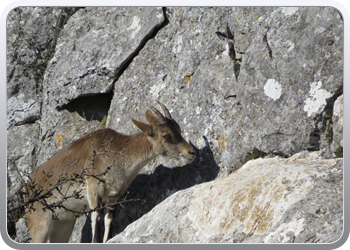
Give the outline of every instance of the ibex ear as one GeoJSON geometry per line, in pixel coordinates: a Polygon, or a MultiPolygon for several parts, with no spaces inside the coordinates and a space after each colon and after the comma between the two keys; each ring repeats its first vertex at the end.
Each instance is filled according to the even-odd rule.
{"type": "Polygon", "coordinates": [[[132,122],[144,133],[149,136],[153,136],[154,132],[153,134],[153,129],[151,125],[135,120],[131,118],[132,122]]]}
{"type": "Polygon", "coordinates": [[[152,113],[148,108],[145,113],[145,117],[148,123],[150,124],[154,124],[159,123],[159,120],[157,116],[152,113]]]}

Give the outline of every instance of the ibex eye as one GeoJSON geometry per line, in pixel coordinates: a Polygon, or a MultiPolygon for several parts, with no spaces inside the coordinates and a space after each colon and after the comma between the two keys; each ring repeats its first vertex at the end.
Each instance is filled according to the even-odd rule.
{"type": "Polygon", "coordinates": [[[170,135],[168,134],[167,134],[162,137],[165,139],[170,139],[170,135]]]}

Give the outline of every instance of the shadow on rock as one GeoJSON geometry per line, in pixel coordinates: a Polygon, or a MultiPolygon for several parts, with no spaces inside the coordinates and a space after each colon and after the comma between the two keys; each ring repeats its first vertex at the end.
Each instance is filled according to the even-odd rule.
{"type": "MultiPolygon", "coordinates": [[[[208,142],[207,138],[203,136],[203,137],[207,145],[201,149],[196,148],[193,144],[192,145],[196,152],[196,159],[191,163],[181,167],[169,168],[160,164],[151,175],[139,174],[132,183],[124,196],[121,200],[125,199],[130,201],[117,205],[114,211],[114,219],[110,235],[112,237],[120,233],[130,224],[141,217],[148,212],[155,206],[177,191],[188,188],[197,184],[210,181],[215,179],[219,172],[219,168],[214,159],[213,154],[208,142]]],[[[91,242],[88,236],[92,234],[86,231],[91,231],[91,227],[88,225],[90,220],[87,220],[82,232],[82,243],[91,242]]],[[[102,235],[104,230],[100,230],[102,235]]]]}

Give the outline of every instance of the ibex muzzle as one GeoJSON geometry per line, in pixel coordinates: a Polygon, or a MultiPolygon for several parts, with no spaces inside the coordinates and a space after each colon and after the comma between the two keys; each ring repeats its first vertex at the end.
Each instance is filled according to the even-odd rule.
{"type": "MultiPolygon", "coordinates": [[[[98,219],[100,215],[98,209],[101,202],[116,202],[123,194],[134,179],[143,166],[160,155],[175,159],[182,165],[190,163],[195,157],[195,149],[185,141],[181,135],[181,130],[179,125],[171,116],[166,106],[159,102],[164,114],[152,106],[145,113],[147,124],[133,119],[131,120],[142,132],[132,135],[123,135],[111,129],[102,129],[83,137],[60,150],[46,162],[36,169],[31,178],[36,188],[28,195],[29,199],[32,195],[42,195],[49,192],[50,196],[43,202],[37,201],[33,203],[33,209],[26,209],[27,224],[30,231],[31,242],[68,242],[76,220],[73,211],[83,211],[84,206],[91,209],[92,231],[93,242],[99,242],[98,236],[96,232],[98,219]],[[57,205],[54,209],[46,209],[46,205],[57,205]]],[[[105,216],[105,229],[103,242],[107,241],[111,222],[113,216],[109,209],[105,216]]]]}

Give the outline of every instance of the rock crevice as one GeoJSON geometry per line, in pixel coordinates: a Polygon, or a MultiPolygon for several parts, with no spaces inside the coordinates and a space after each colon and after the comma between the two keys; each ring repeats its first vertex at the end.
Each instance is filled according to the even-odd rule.
{"type": "MultiPolygon", "coordinates": [[[[88,133],[103,127],[111,128],[121,133],[128,134],[139,132],[129,118],[144,121],[147,104],[156,105],[156,99],[164,103],[181,126],[183,138],[192,143],[198,155],[193,163],[182,168],[174,166],[173,162],[158,158],[147,165],[139,174],[128,190],[128,198],[143,201],[127,203],[117,207],[111,236],[115,242],[331,242],[339,238],[342,226],[341,187],[343,144],[343,59],[344,37],[341,13],[333,7],[169,7],[165,8],[145,7],[116,7],[54,8],[23,7],[12,10],[7,19],[7,100],[8,193],[11,198],[20,186],[18,170],[28,173],[43,163],[61,148],[88,133]],[[323,199],[322,192],[330,195],[323,205],[316,202],[323,199]],[[305,201],[315,202],[320,205],[311,208],[305,201]],[[287,174],[289,168],[294,169],[293,178],[287,174]],[[241,190],[235,183],[240,183],[245,189],[241,190]],[[154,219],[154,213],[163,220],[154,219]],[[180,223],[168,228],[174,221],[180,223]],[[257,157],[265,159],[249,161],[257,157]],[[280,158],[269,158],[278,154],[280,158]],[[259,165],[266,167],[263,172],[259,165]]],[[[85,217],[80,217],[70,242],[89,242],[90,227],[85,217]]],[[[17,240],[23,242],[27,240],[20,219],[17,240]]],[[[16,231],[13,220],[9,231],[16,231]]]]}

